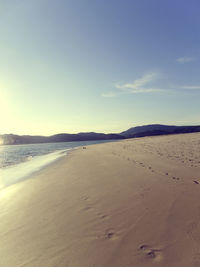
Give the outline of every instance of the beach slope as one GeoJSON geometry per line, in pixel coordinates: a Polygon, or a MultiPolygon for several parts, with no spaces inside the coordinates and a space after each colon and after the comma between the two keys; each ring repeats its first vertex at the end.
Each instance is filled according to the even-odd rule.
{"type": "Polygon", "coordinates": [[[200,266],[200,133],[131,139],[115,142],[89,146],[84,149],[80,148],[44,169],[29,179],[9,187],[0,192],[0,267],[28,266],[97,267],[152,267],[160,266],[165,267],[173,266],[177,267],[200,266]]]}

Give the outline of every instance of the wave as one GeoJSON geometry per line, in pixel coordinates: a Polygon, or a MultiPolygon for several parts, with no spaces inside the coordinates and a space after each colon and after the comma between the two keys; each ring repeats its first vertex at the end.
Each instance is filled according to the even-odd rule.
{"type": "Polygon", "coordinates": [[[63,149],[65,150],[61,150],[50,153],[49,154],[32,157],[28,157],[26,161],[16,165],[10,166],[6,168],[2,169],[0,169],[0,190],[11,185],[26,179],[31,175],[49,164],[66,155],[68,151],[73,149],[63,149]]]}

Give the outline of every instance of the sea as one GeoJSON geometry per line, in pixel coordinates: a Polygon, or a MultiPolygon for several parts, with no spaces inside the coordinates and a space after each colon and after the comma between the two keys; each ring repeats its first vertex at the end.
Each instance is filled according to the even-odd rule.
{"type": "Polygon", "coordinates": [[[88,141],[68,142],[52,143],[34,144],[12,145],[0,145],[0,190],[5,188],[13,184],[17,183],[30,177],[34,173],[38,171],[46,166],[51,163],[66,155],[71,151],[79,147],[115,141],[116,140],[102,140],[100,141],[88,141]]]}

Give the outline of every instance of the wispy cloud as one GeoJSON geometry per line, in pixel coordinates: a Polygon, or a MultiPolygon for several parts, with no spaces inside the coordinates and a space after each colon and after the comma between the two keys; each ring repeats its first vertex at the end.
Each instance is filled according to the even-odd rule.
{"type": "Polygon", "coordinates": [[[158,73],[154,72],[152,72],[144,75],[140,78],[135,80],[131,83],[114,84],[114,89],[111,91],[106,92],[101,95],[102,97],[113,98],[111,97],[116,97],[120,95],[131,94],[140,94],[161,93],[179,93],[184,92],[181,90],[190,91],[200,91],[200,85],[176,85],[170,84],[169,86],[168,82],[164,81],[162,82],[165,83],[165,87],[159,87],[158,84],[159,80],[163,80],[163,76],[158,73]]]}
{"type": "Polygon", "coordinates": [[[142,93],[147,93],[162,92],[166,92],[167,90],[166,89],[152,88],[141,88],[137,89],[134,89],[129,92],[133,94],[142,93]]]}
{"type": "Polygon", "coordinates": [[[140,78],[135,80],[131,83],[117,84],[115,86],[115,92],[110,92],[102,94],[103,97],[112,97],[116,96],[120,94],[132,94],[145,93],[164,92],[167,90],[163,89],[151,87],[150,86],[152,83],[157,81],[160,76],[159,74],[155,72],[151,72],[144,75],[140,78]]]}
{"type": "Polygon", "coordinates": [[[101,96],[104,97],[110,98],[111,97],[115,97],[117,94],[114,92],[108,92],[106,93],[102,93],[101,96]]]}
{"type": "Polygon", "coordinates": [[[119,84],[115,85],[116,88],[121,89],[137,89],[135,90],[141,89],[146,85],[151,82],[156,80],[158,77],[158,73],[152,72],[153,73],[149,73],[140,78],[135,80],[133,83],[127,83],[120,85],[119,84]]]}
{"type": "Polygon", "coordinates": [[[196,58],[194,57],[188,57],[184,56],[184,57],[177,58],[176,61],[183,64],[186,63],[192,62],[196,60],[196,58]]]}
{"type": "Polygon", "coordinates": [[[200,85],[188,85],[184,86],[181,86],[182,89],[193,90],[200,90],[200,85]]]}

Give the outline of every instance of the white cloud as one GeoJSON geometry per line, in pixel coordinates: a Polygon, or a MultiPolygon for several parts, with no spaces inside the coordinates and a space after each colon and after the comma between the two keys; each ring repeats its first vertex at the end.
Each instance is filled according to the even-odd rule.
{"type": "Polygon", "coordinates": [[[186,56],[178,58],[177,57],[176,61],[183,64],[186,63],[192,62],[196,60],[196,58],[192,57],[184,57],[186,56]]]}

